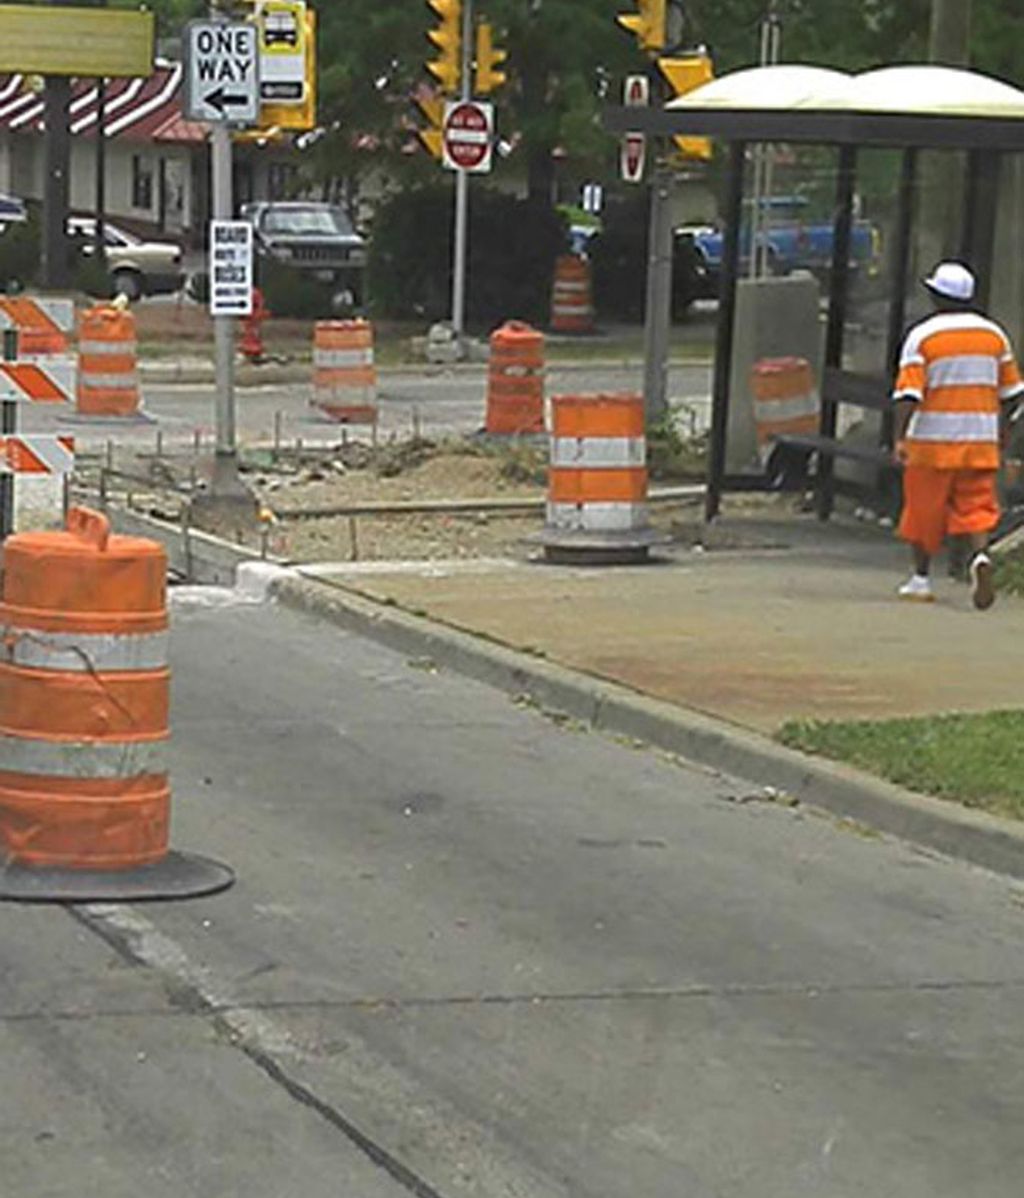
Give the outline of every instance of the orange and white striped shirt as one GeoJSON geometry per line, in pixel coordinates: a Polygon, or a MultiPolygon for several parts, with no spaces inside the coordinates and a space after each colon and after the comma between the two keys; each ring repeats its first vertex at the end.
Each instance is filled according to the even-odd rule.
{"type": "Polygon", "coordinates": [[[1000,462],[1000,415],[1002,405],[1024,396],[1024,387],[1009,339],[999,325],[976,312],[941,312],[915,326],[904,339],[893,400],[911,400],[918,405],[908,425],[906,440],[909,464],[944,469],[997,469],[1000,462]]]}

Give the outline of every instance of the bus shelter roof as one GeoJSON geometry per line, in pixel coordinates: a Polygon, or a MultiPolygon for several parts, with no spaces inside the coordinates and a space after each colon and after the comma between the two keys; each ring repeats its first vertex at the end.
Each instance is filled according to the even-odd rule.
{"type": "Polygon", "coordinates": [[[820,67],[801,65],[777,65],[740,70],[718,78],[660,108],[610,108],[605,124],[612,131],[669,135],[692,134],[732,141],[783,141],[865,146],[1024,151],[1024,92],[990,76],[967,70],[930,65],[891,66],[853,75],[820,67]]]}

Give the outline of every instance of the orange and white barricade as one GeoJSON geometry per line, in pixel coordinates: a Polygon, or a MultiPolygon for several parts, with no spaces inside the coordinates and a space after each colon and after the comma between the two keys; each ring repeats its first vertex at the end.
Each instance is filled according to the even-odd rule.
{"type": "Polygon", "coordinates": [[[647,506],[648,479],[643,397],[635,394],[600,394],[577,396],[557,396],[552,399],[552,423],[546,528],[538,539],[549,559],[577,561],[584,564],[615,564],[645,560],[650,547],[666,539],[650,527],[647,506]]]}
{"type": "Polygon", "coordinates": [[[563,255],[556,260],[552,294],[550,327],[552,331],[563,333],[587,333],[593,331],[594,317],[591,289],[591,271],[589,261],[576,255],[563,255]]]}
{"type": "Polygon", "coordinates": [[[168,851],[170,792],[167,763],[170,672],[167,657],[166,556],[161,546],[149,540],[112,536],[105,516],[78,507],[70,511],[65,531],[16,534],[5,542],[3,586],[0,595],[0,850],[6,866],[0,872],[0,897],[19,900],[82,901],[115,898],[184,897],[224,889],[234,878],[227,866],[168,851]]]}
{"type": "Polygon", "coordinates": [[[67,354],[75,325],[74,307],[72,300],[50,297],[14,296],[0,296],[0,329],[18,329],[18,357],[67,354]]]}
{"type": "Polygon", "coordinates": [[[74,472],[75,458],[75,437],[63,434],[0,434],[0,474],[37,475],[66,475],[74,472]]]}
{"type": "Polygon", "coordinates": [[[759,360],[751,370],[751,387],[758,452],[763,462],[767,460],[776,437],[787,435],[815,435],[819,432],[820,404],[810,363],[798,356],[759,360]]]}
{"type": "Polygon", "coordinates": [[[330,419],[340,423],[377,423],[377,374],[374,359],[373,327],[367,320],[355,319],[317,322],[314,333],[312,404],[330,419]]]}
{"type": "Polygon", "coordinates": [[[141,397],[137,361],[137,344],[135,316],[115,303],[95,305],[81,314],[79,324],[79,375],[76,413],[78,417],[131,420],[145,419],[140,410],[141,397]]]}
{"type": "Polygon", "coordinates": [[[543,433],[545,428],[544,411],[544,335],[523,322],[509,321],[491,334],[485,430],[489,435],[513,435],[543,433]]]}

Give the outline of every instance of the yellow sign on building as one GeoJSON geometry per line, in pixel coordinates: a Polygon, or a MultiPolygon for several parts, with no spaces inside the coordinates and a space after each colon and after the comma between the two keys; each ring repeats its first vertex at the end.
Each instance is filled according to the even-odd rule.
{"type": "Polygon", "coordinates": [[[0,4],[0,72],[34,75],[125,78],[150,76],[153,71],[155,40],[155,18],[152,12],[127,10],[69,7],[45,7],[23,4],[0,4]]]}

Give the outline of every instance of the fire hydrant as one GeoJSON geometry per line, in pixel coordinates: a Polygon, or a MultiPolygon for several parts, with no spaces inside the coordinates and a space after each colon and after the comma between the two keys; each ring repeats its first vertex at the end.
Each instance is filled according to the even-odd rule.
{"type": "Polygon", "coordinates": [[[264,296],[260,288],[253,288],[252,313],[244,318],[242,335],[239,345],[240,352],[249,362],[258,365],[267,359],[262,334],[262,324],[269,318],[271,314],[265,303],[264,296]]]}

